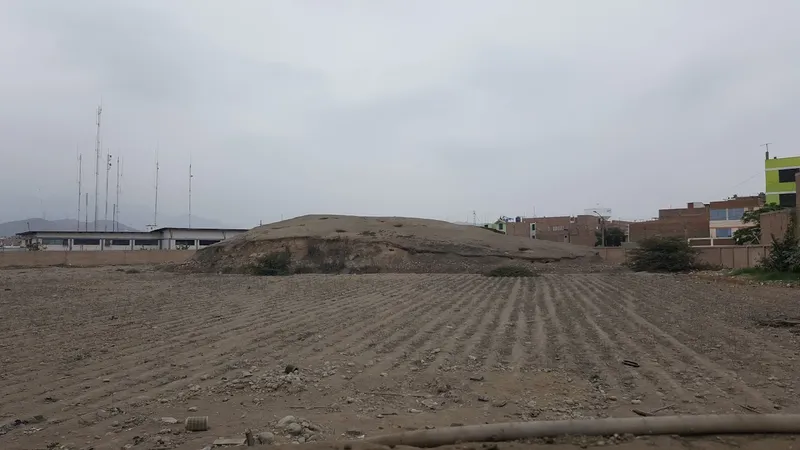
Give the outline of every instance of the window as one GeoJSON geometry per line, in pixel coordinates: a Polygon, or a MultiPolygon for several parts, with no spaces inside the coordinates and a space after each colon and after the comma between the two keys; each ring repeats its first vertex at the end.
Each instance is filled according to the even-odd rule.
{"type": "Polygon", "coordinates": [[[779,183],[791,183],[795,182],[795,175],[800,169],[798,168],[791,168],[787,169],[782,169],[778,171],[779,183]]]}
{"type": "Polygon", "coordinates": [[[727,211],[727,219],[730,220],[741,220],[743,216],[745,211],[744,208],[729,208],[727,211]]]}
{"type": "MultiPolygon", "coordinates": [[[[502,230],[504,229],[504,225],[503,223],[499,223],[498,226],[498,230],[502,230]]],[[[202,242],[207,242],[209,241],[205,241],[201,240],[201,244],[199,245],[212,245],[210,244],[202,244],[202,242]]],[[[216,242],[218,242],[217,240],[216,242]]]]}
{"type": "Polygon", "coordinates": [[[43,245],[63,246],[66,247],[70,244],[69,243],[68,239],[52,238],[44,238],[41,240],[43,245]]]}
{"type": "Polygon", "coordinates": [[[716,237],[719,238],[731,238],[732,236],[732,229],[730,228],[717,228],[716,231],[716,237]]]}
{"type": "Polygon", "coordinates": [[[531,231],[536,231],[536,225],[535,223],[531,223],[530,226],[531,231]]]}
{"type": "Polygon", "coordinates": [[[128,240],[112,239],[110,245],[115,246],[130,246],[130,240],[128,240]]]}
{"type": "Polygon", "coordinates": [[[796,193],[790,193],[788,194],[779,194],[779,205],[783,207],[796,207],[796,193]]]}
{"type": "Polygon", "coordinates": [[[710,220],[726,220],[727,218],[727,211],[724,209],[713,209],[711,210],[710,211],[710,220]]]}
{"type": "Polygon", "coordinates": [[[133,242],[135,246],[158,246],[160,242],[156,239],[137,239],[133,242]]]}
{"type": "Polygon", "coordinates": [[[92,245],[93,246],[99,246],[100,244],[100,239],[86,239],[80,238],[82,239],[74,239],[73,241],[73,245],[80,246],[92,245]]]}
{"type": "MultiPolygon", "coordinates": [[[[220,242],[220,240],[199,240],[199,245],[201,246],[205,246],[212,245],[216,243],[220,242]]],[[[503,224],[500,224],[499,227],[500,230],[504,229],[503,228],[503,224]]]]}
{"type": "Polygon", "coordinates": [[[195,240],[176,240],[176,246],[180,247],[184,246],[189,247],[194,247],[195,245],[195,240]]]}

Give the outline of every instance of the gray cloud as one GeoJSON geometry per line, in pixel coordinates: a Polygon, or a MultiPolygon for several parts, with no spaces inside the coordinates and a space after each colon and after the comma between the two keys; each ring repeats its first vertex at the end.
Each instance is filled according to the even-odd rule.
{"type": "MultiPolygon", "coordinates": [[[[76,145],[86,161],[93,161],[94,108],[103,97],[103,148],[125,159],[123,210],[140,217],[152,206],[156,147],[161,165],[160,204],[164,214],[186,214],[189,154],[194,164],[194,214],[241,226],[312,212],[413,215],[464,220],[474,210],[487,217],[500,214],[574,214],[599,203],[626,217],[649,217],[660,207],[763,190],[761,143],[770,141],[779,155],[795,154],[794,118],[798,117],[800,36],[794,26],[800,5],[790,0],[755,5],[747,1],[555,3],[506,0],[489,5],[480,1],[374,3],[357,8],[346,2],[332,9],[315,2],[269,3],[243,0],[216,5],[193,2],[118,1],[26,2],[19,0],[0,5],[0,57],[7,62],[0,74],[0,148],[4,162],[16,168],[0,177],[0,189],[7,193],[0,221],[30,216],[75,214],[76,145]]],[[[93,189],[93,162],[83,165],[87,189],[93,189]]]]}

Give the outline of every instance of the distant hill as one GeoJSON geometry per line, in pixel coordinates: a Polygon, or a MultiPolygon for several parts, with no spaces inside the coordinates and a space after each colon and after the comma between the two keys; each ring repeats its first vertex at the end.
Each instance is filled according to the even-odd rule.
{"type": "MultiPolygon", "coordinates": [[[[0,223],[0,236],[10,236],[27,231],[78,231],[79,222],[74,219],[48,220],[39,218],[28,219],[3,223],[0,223]]],[[[98,225],[96,229],[102,231],[106,230],[111,231],[114,226],[113,221],[98,221],[98,225]]],[[[119,231],[141,231],[121,223],[120,222],[117,226],[119,231]]],[[[95,231],[94,222],[88,222],[88,231],[95,231]]],[[[84,230],[84,222],[80,222],[80,231],[84,230]]]]}

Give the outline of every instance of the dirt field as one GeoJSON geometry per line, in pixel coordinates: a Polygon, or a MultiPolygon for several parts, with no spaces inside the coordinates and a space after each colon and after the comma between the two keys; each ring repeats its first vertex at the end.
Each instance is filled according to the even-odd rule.
{"type": "MultiPolygon", "coordinates": [[[[664,413],[735,413],[800,412],[796,389],[800,372],[798,337],[790,328],[757,327],[752,317],[800,316],[797,290],[728,284],[692,278],[618,273],[547,274],[537,278],[501,279],[470,275],[307,275],[275,278],[232,275],[192,275],[168,273],[128,273],[114,269],[51,269],[0,271],[0,449],[153,449],[164,448],[201,449],[220,437],[242,437],[245,429],[273,432],[276,443],[298,440],[335,440],[456,424],[590,417],[625,417],[671,405],[664,413]],[[182,421],[188,415],[209,415],[211,431],[185,434],[182,421]],[[297,418],[280,428],[276,423],[289,414],[297,418]],[[288,363],[299,369],[288,375],[283,372],[288,363]]],[[[548,449],[617,444],[622,449],[667,448],[792,448],[792,437],[648,438],[631,439],[623,436],[559,439],[548,449]]],[[[505,444],[500,449],[523,448],[524,444],[505,444]]]]}

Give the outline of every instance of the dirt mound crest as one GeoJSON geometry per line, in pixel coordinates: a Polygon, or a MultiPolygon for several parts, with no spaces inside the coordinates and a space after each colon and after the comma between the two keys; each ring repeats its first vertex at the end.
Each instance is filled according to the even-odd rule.
{"type": "Polygon", "coordinates": [[[203,272],[280,274],[297,273],[430,272],[441,273],[480,273],[513,260],[526,264],[582,261],[597,255],[592,249],[573,245],[504,235],[489,229],[434,220],[396,217],[367,217],[324,215],[309,215],[257,227],[247,232],[199,251],[184,267],[203,272]]]}

